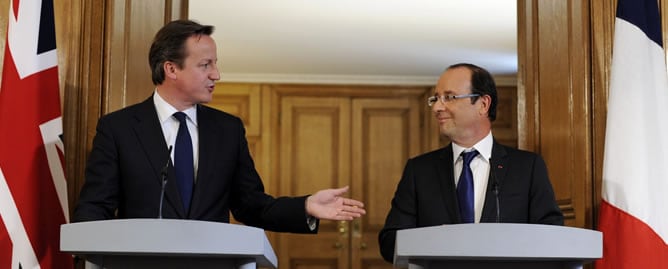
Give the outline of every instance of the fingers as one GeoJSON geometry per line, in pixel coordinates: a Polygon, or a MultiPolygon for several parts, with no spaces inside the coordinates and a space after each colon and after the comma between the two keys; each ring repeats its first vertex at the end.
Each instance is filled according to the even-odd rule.
{"type": "Polygon", "coordinates": [[[353,215],[351,216],[359,217],[362,215],[366,214],[366,210],[361,207],[353,206],[343,206],[341,213],[345,213],[353,215]]]}
{"type": "Polygon", "coordinates": [[[361,202],[353,199],[347,198],[343,198],[343,205],[346,206],[350,206],[362,208],[364,207],[364,204],[361,202]]]}
{"type": "Polygon", "coordinates": [[[332,211],[331,211],[324,216],[319,216],[320,219],[334,220],[339,221],[349,221],[358,218],[362,217],[367,212],[362,208],[351,206],[342,206],[332,211]]]}
{"type": "Polygon", "coordinates": [[[341,209],[337,212],[337,215],[342,215],[354,217],[361,217],[361,216],[366,214],[366,212],[364,208],[363,209],[363,204],[359,203],[362,205],[360,206],[350,205],[346,205],[344,204],[341,209]]]}
{"type": "Polygon", "coordinates": [[[345,221],[353,220],[353,219],[361,217],[363,213],[354,212],[346,211],[339,211],[333,218],[333,219],[338,220],[347,220],[345,221]]]}
{"type": "Polygon", "coordinates": [[[349,190],[349,186],[347,186],[340,188],[336,189],[332,189],[334,196],[340,196],[344,194],[349,190]]]}

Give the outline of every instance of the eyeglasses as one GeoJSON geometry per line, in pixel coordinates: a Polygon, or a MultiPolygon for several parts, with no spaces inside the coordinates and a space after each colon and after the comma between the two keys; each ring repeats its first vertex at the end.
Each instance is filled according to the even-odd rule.
{"type": "Polygon", "coordinates": [[[452,101],[456,99],[469,98],[482,96],[479,94],[464,94],[462,95],[449,95],[431,96],[427,98],[427,103],[429,107],[433,106],[439,99],[444,104],[448,102],[452,101]]]}

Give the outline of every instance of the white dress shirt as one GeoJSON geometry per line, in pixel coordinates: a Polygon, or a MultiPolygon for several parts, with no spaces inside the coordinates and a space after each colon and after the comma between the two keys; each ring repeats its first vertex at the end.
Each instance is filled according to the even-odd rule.
{"type": "Polygon", "coordinates": [[[474,197],[474,209],[475,213],[474,218],[474,223],[479,223],[480,221],[485,200],[486,189],[487,189],[490,166],[489,161],[491,157],[493,142],[493,137],[491,131],[488,135],[472,147],[470,148],[465,148],[454,143],[453,144],[454,177],[456,186],[458,183],[463,166],[463,159],[460,154],[465,151],[477,150],[479,154],[472,160],[470,165],[473,175],[474,197]]]}
{"type": "MultiPolygon", "coordinates": [[[[180,123],[173,115],[175,113],[179,111],[168,103],[160,96],[156,90],[153,95],[153,99],[161,126],[165,141],[169,148],[174,146],[180,123]]],[[[194,171],[195,172],[194,179],[197,180],[198,163],[199,141],[197,122],[197,116],[196,105],[180,112],[187,114],[187,126],[191,137],[193,149],[194,171]]],[[[171,153],[172,163],[174,162],[174,149],[171,153]]]]}

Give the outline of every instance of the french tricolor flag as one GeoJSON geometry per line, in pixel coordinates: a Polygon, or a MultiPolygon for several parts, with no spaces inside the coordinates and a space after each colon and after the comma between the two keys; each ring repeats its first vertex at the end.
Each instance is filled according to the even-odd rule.
{"type": "Polygon", "coordinates": [[[599,223],[599,229],[603,234],[603,258],[596,262],[596,268],[668,268],[668,77],[662,39],[657,0],[619,0],[616,15],[608,106],[603,168],[603,184],[599,223]]]}

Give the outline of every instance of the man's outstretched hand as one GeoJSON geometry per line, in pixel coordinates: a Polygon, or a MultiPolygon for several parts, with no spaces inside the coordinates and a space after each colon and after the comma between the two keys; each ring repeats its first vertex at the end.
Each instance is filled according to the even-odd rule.
{"type": "Polygon", "coordinates": [[[340,196],[347,192],[349,188],[348,186],[337,189],[327,189],[319,191],[313,195],[309,196],[306,201],[306,208],[307,214],[322,220],[328,220],[345,221],[360,217],[366,213],[363,202],[347,198],[340,196]]]}

